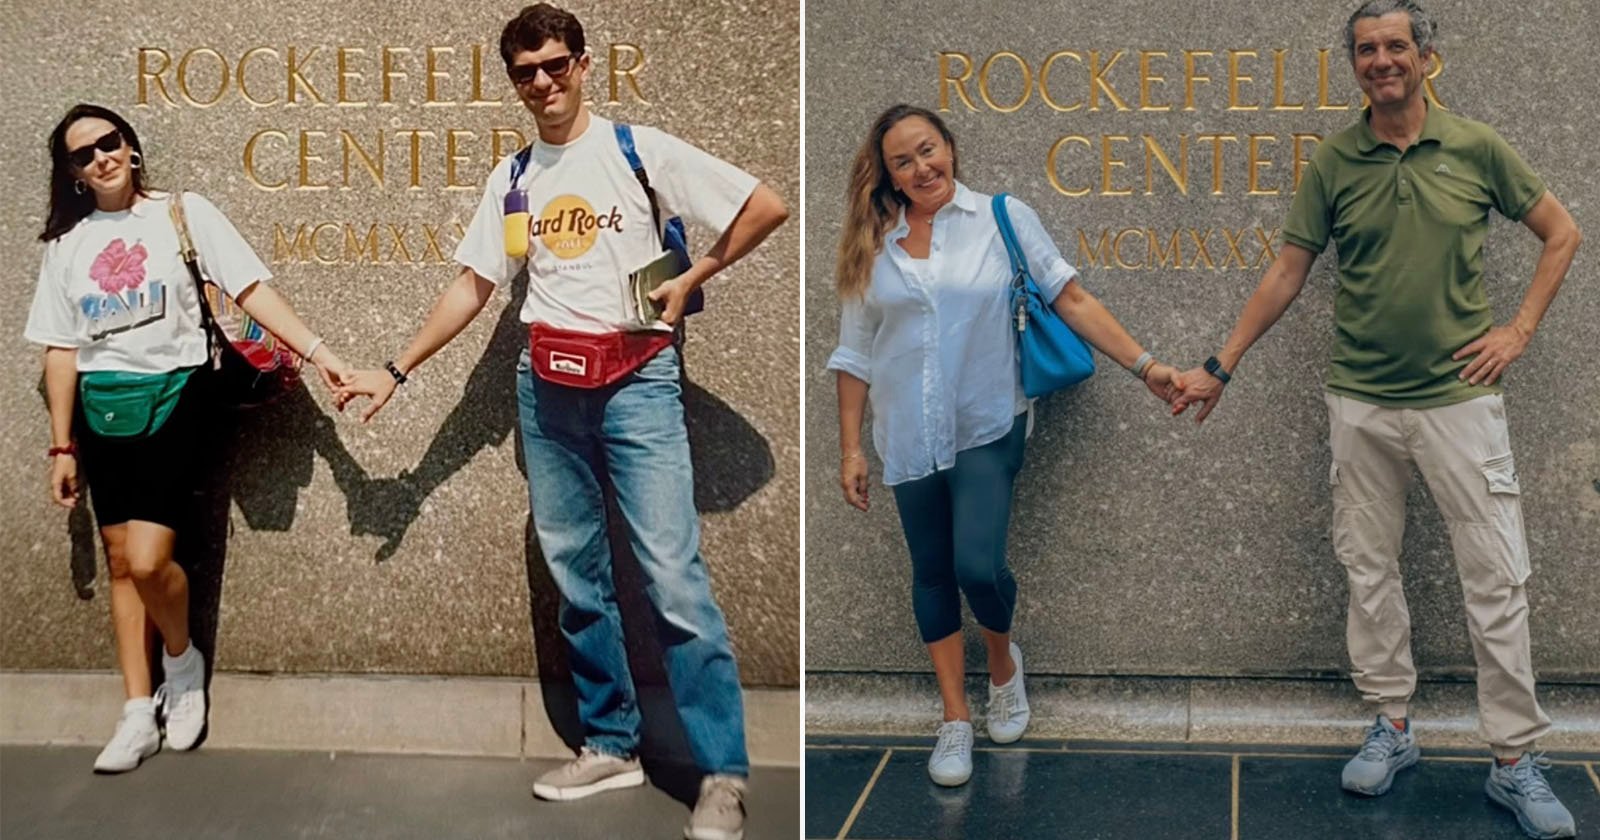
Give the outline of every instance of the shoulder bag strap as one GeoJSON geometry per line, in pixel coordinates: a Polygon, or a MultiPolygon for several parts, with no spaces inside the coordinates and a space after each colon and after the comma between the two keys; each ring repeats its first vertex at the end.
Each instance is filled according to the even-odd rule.
{"type": "Polygon", "coordinates": [[[992,209],[1011,262],[1013,277],[1013,286],[1020,286],[1029,275],[1026,259],[1011,224],[1006,204],[1008,194],[1000,193],[992,197],[992,209]]]}
{"type": "Polygon", "coordinates": [[[219,328],[211,310],[205,288],[205,281],[198,260],[198,255],[187,227],[182,201],[182,191],[174,191],[169,201],[169,213],[178,238],[180,255],[194,283],[199,305],[202,331],[206,339],[208,357],[217,360],[217,348],[214,337],[219,328]]]}

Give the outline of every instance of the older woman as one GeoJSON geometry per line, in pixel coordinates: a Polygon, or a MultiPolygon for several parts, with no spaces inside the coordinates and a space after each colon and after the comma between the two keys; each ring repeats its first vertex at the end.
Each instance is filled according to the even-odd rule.
{"type": "MultiPolygon", "coordinates": [[[[1004,558],[1013,480],[1021,467],[1031,404],[1022,391],[1009,300],[1011,265],[988,197],[958,182],[955,140],[941,119],[925,109],[897,104],[877,118],[853,165],[837,270],[842,307],[839,345],[827,365],[837,372],[841,454],[840,480],[846,501],[864,511],[868,509],[868,463],[859,441],[865,406],[872,399],[874,448],[883,460],[884,482],[893,488],[913,567],[913,607],[921,638],[928,645],[945,709],[928,773],[940,785],[962,785],[971,775],[972,725],[965,695],[960,599],[963,592],[985,638],[989,671],[988,735],[999,744],[1020,739],[1029,721],[1020,647],[1010,637],[1017,587],[1004,558]]],[[[1033,211],[1012,197],[1007,209],[1031,272],[1055,310],[1078,335],[1131,371],[1157,396],[1170,400],[1177,371],[1154,361],[1097,300],[1082,288],[1033,211]]]]}
{"type": "Polygon", "coordinates": [[[115,734],[93,764],[97,772],[131,771],[161,747],[160,714],[168,745],[183,751],[197,746],[206,724],[205,662],[188,637],[188,578],[172,558],[176,535],[213,450],[202,444],[213,408],[207,338],[201,327],[200,292],[180,256],[172,204],[178,202],[206,273],[250,316],[316,365],[330,386],[345,367],[264,281],[271,274],[227,219],[201,195],[151,192],[145,183],[143,150],[134,129],[116,113],[94,105],[77,105],[57,125],[48,139],[52,166],[44,258],[25,333],[28,340],[45,346],[44,365],[51,436],[50,492],[56,503],[69,508],[77,503],[80,466],[88,482],[111,573],[111,607],[118,660],[127,697],[115,734]],[[151,693],[151,631],[160,632],[165,683],[151,693]]]}

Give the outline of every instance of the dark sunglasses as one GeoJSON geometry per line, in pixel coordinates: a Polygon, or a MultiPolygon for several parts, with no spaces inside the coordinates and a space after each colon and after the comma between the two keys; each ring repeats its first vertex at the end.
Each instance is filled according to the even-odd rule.
{"type": "Polygon", "coordinates": [[[533,83],[540,71],[553,80],[565,76],[574,64],[582,56],[571,53],[541,62],[510,66],[507,72],[514,85],[520,86],[533,83]]]}
{"type": "Polygon", "coordinates": [[[94,162],[96,150],[111,154],[123,148],[123,139],[119,130],[114,128],[88,146],[69,151],[67,156],[71,164],[79,168],[85,168],[94,162]]]}

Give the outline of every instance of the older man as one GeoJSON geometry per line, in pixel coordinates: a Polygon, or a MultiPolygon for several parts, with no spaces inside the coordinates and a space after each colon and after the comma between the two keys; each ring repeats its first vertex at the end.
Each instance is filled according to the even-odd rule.
{"type": "Polygon", "coordinates": [[[1455,553],[1476,661],[1481,731],[1495,756],[1486,789],[1491,799],[1513,811],[1530,837],[1575,837],[1574,820],[1544,780],[1534,743],[1551,725],[1535,698],[1525,585],[1530,567],[1504,407],[1497,381],[1525,349],[1563,280],[1580,240],[1574,221],[1538,177],[1490,127],[1430,106],[1421,90],[1434,51],[1434,22],[1412,0],[1370,0],[1350,16],[1344,35],[1355,75],[1371,104],[1354,125],[1328,138],[1314,152],[1283,227],[1284,246],[1246,306],[1225,346],[1201,368],[1185,375],[1186,390],[1173,402],[1176,413],[1196,403],[1200,422],[1213,410],[1242,355],[1277,320],[1298,294],[1316,257],[1332,239],[1339,259],[1335,354],[1325,387],[1331,427],[1334,551],[1348,572],[1348,643],[1356,686],[1378,712],[1358,754],[1343,770],[1344,789],[1371,797],[1387,792],[1397,772],[1415,764],[1420,754],[1406,709],[1417,679],[1410,649],[1410,623],[1398,565],[1407,491],[1413,468],[1420,470],[1447,524],[1455,553]],[[1509,324],[1495,325],[1483,287],[1483,250],[1490,209],[1526,225],[1545,245],[1520,308],[1509,324]]]}

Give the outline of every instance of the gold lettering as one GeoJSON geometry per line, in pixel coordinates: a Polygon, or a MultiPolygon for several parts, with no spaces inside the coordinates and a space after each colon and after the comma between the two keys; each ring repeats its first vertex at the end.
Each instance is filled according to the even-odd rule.
{"type": "Polygon", "coordinates": [[[1241,72],[1243,59],[1257,57],[1258,53],[1253,50],[1228,50],[1229,75],[1228,80],[1228,92],[1229,104],[1226,110],[1233,111],[1252,111],[1261,109],[1259,104],[1240,104],[1240,88],[1242,84],[1254,82],[1254,77],[1241,72]]]}
{"type": "Polygon", "coordinates": [[[314,47],[301,59],[297,59],[296,48],[292,45],[288,47],[287,68],[287,99],[290,104],[299,101],[298,94],[299,88],[303,86],[310,94],[313,101],[318,104],[326,104],[325,100],[312,84],[303,74],[304,65],[312,60],[321,47],[314,47]]]}
{"type": "Polygon", "coordinates": [[[1278,233],[1280,229],[1274,228],[1269,234],[1258,225],[1255,229],[1255,235],[1261,246],[1257,261],[1251,268],[1259,268],[1276,258],[1276,253],[1272,246],[1272,240],[1278,233]]]}
{"type": "Polygon", "coordinates": [[[411,51],[409,48],[384,46],[381,50],[381,73],[383,78],[381,103],[388,104],[393,104],[392,89],[392,83],[394,79],[403,79],[408,77],[404,71],[395,69],[394,57],[402,55],[409,55],[411,51]]]}
{"type": "Polygon", "coordinates": [[[1099,94],[1103,91],[1119,112],[1133,109],[1117,95],[1105,76],[1124,54],[1125,50],[1119,50],[1102,66],[1099,62],[1099,50],[1090,50],[1090,111],[1100,111],[1099,94]]]}
{"type": "Polygon", "coordinates": [[[1300,184],[1304,167],[1309,161],[1309,155],[1302,152],[1304,146],[1309,145],[1313,146],[1320,143],[1321,136],[1313,133],[1292,133],[1292,149],[1294,161],[1293,166],[1293,189],[1297,191],[1300,184]]]}
{"type": "Polygon", "coordinates": [[[465,140],[469,142],[476,137],[476,133],[469,130],[457,129],[448,129],[446,135],[446,169],[445,190],[473,189],[475,184],[471,182],[463,183],[456,181],[457,169],[457,163],[469,160],[469,156],[458,153],[458,140],[465,140]]]}
{"type": "Polygon", "coordinates": [[[1444,70],[1444,58],[1442,54],[1435,52],[1430,70],[1424,76],[1424,91],[1430,102],[1443,110],[1449,110],[1440,100],[1435,89],[1433,82],[1444,70]]]}
{"type": "Polygon", "coordinates": [[[421,172],[421,139],[424,135],[431,138],[436,135],[433,131],[420,129],[399,130],[397,134],[410,136],[410,179],[408,189],[416,190],[421,188],[420,176],[421,172]]]}
{"type": "Polygon", "coordinates": [[[1065,135],[1053,144],[1047,156],[1047,171],[1050,182],[1057,191],[1069,197],[1076,197],[1090,194],[1092,187],[1087,186],[1076,190],[1067,188],[1060,180],[1057,162],[1059,154],[1064,146],[1070,143],[1079,144],[1092,149],[1092,144],[1089,138],[1083,135],[1065,135]]]}
{"type": "MultiPolygon", "coordinates": [[[[471,98],[467,104],[474,106],[481,105],[500,105],[502,100],[498,97],[488,98],[483,96],[485,65],[483,60],[484,44],[474,44],[472,48],[472,91],[471,98]]],[[[613,65],[616,60],[613,56],[613,65]]]]}
{"type": "Polygon", "coordinates": [[[1132,189],[1116,189],[1112,187],[1113,169],[1124,167],[1126,162],[1115,157],[1112,146],[1114,142],[1125,142],[1131,139],[1129,135],[1102,135],[1102,174],[1100,195],[1113,196],[1121,196],[1132,195],[1132,189]]]}
{"type": "Polygon", "coordinates": [[[949,91],[953,87],[966,107],[972,111],[978,110],[972,101],[966,89],[966,84],[969,80],[973,71],[971,58],[965,54],[958,52],[939,52],[940,89],[939,94],[939,112],[949,112],[949,91]],[[952,58],[959,59],[964,69],[959,76],[950,76],[950,62],[952,58]]]}
{"type": "Polygon", "coordinates": [[[257,143],[264,137],[275,137],[287,142],[289,138],[285,132],[273,129],[264,129],[253,134],[245,144],[243,156],[243,164],[247,178],[259,189],[266,191],[275,191],[288,187],[290,181],[286,178],[280,182],[268,183],[263,181],[257,171],[255,157],[257,143]]]}
{"type": "Polygon", "coordinates": [[[332,230],[336,235],[342,231],[338,224],[331,222],[325,222],[315,225],[312,229],[309,237],[311,253],[317,263],[325,265],[337,264],[339,260],[339,247],[341,243],[336,240],[334,253],[333,257],[325,257],[319,244],[319,237],[322,232],[332,230]]]}
{"type": "Polygon", "coordinates": [[[1184,111],[1195,111],[1195,83],[1209,83],[1213,80],[1209,75],[1197,73],[1195,59],[1199,57],[1211,58],[1215,54],[1210,50],[1185,50],[1185,100],[1184,111]]]}
{"type": "Polygon", "coordinates": [[[1118,232],[1113,240],[1112,255],[1121,269],[1137,269],[1143,267],[1143,263],[1131,263],[1125,260],[1122,254],[1122,245],[1125,237],[1133,235],[1144,239],[1144,231],[1137,228],[1127,228],[1118,232]]]}
{"type": "Polygon", "coordinates": [[[358,107],[366,107],[368,103],[364,101],[353,100],[349,97],[348,82],[352,79],[359,81],[364,80],[364,74],[348,69],[349,57],[363,55],[366,50],[356,47],[348,47],[340,46],[336,52],[337,98],[338,105],[352,105],[358,107]]]}
{"type": "Polygon", "coordinates": [[[1110,259],[1114,258],[1111,252],[1110,233],[1105,229],[1101,229],[1098,247],[1098,253],[1095,247],[1091,246],[1081,227],[1078,231],[1078,240],[1079,244],[1077,265],[1081,267],[1092,268],[1102,264],[1109,265],[1110,259]]]}
{"type": "Polygon", "coordinates": [[[350,185],[350,166],[353,150],[379,190],[384,188],[385,138],[383,131],[375,132],[377,143],[376,156],[369,154],[360,144],[354,135],[344,129],[340,129],[342,152],[342,183],[347,190],[350,185]]]}
{"type": "Polygon", "coordinates": [[[345,259],[349,262],[359,263],[364,256],[370,264],[379,264],[378,239],[378,226],[374,223],[368,227],[364,239],[358,239],[356,227],[349,223],[344,224],[345,259]]]}
{"type": "Polygon", "coordinates": [[[397,226],[391,223],[386,225],[392,238],[392,245],[389,255],[389,260],[393,262],[396,253],[403,255],[405,263],[413,263],[414,259],[405,244],[405,234],[409,227],[408,225],[401,225],[397,226]]]}
{"type": "Polygon", "coordinates": [[[1189,138],[1187,134],[1180,134],[1179,164],[1175,167],[1171,160],[1150,134],[1142,135],[1145,152],[1146,195],[1153,195],[1153,162],[1158,161],[1172,181],[1184,195],[1188,195],[1188,168],[1189,138]]]}
{"type": "Polygon", "coordinates": [[[155,88],[170,106],[177,104],[169,94],[162,76],[171,66],[171,55],[164,50],[150,47],[140,47],[137,54],[138,95],[137,104],[143,106],[149,104],[149,83],[153,81],[155,88]],[[160,66],[152,71],[146,60],[152,55],[160,56],[160,66]]]}
{"type": "Polygon", "coordinates": [[[1274,49],[1274,93],[1272,110],[1278,111],[1287,110],[1302,110],[1306,107],[1304,102],[1292,103],[1285,101],[1285,65],[1287,56],[1290,50],[1286,48],[1274,49]]]}
{"type": "Polygon", "coordinates": [[[1245,230],[1241,229],[1236,232],[1228,228],[1221,228],[1222,233],[1229,251],[1222,264],[1222,268],[1228,268],[1228,260],[1236,258],[1238,268],[1247,268],[1243,253],[1240,249],[1240,241],[1244,238],[1245,230]]]}
{"type": "Polygon", "coordinates": [[[319,155],[311,153],[311,141],[314,137],[326,137],[328,132],[317,130],[304,130],[300,132],[299,145],[299,178],[296,188],[303,190],[318,190],[327,189],[329,185],[325,182],[321,183],[315,183],[311,181],[310,172],[310,164],[314,162],[320,163],[324,159],[319,155]]]}
{"type": "Polygon", "coordinates": [[[1318,105],[1316,110],[1347,110],[1351,107],[1349,102],[1339,103],[1331,102],[1329,98],[1329,82],[1330,78],[1329,65],[1330,48],[1320,48],[1318,52],[1318,105]]]}
{"type": "Polygon", "coordinates": [[[422,258],[437,264],[445,263],[446,259],[438,239],[439,227],[430,225],[423,222],[421,226],[425,242],[425,251],[422,258]]]}
{"type": "Polygon", "coordinates": [[[285,230],[281,224],[274,223],[273,263],[278,264],[290,259],[300,263],[310,262],[311,257],[311,244],[304,224],[297,225],[292,242],[285,234],[285,230]]]}
{"type": "Polygon", "coordinates": [[[492,153],[493,163],[497,164],[508,154],[514,153],[528,144],[522,133],[515,129],[497,128],[492,130],[492,153]],[[502,141],[515,139],[508,151],[502,141]]]}
{"type": "Polygon", "coordinates": [[[979,79],[980,96],[991,109],[1001,113],[1010,113],[1018,110],[1031,98],[1033,80],[1028,64],[1016,53],[1009,51],[1001,51],[990,56],[984,63],[980,70],[979,79]],[[994,63],[1001,58],[1013,59],[1021,69],[1023,75],[1022,94],[1020,99],[1011,106],[1003,107],[993,101],[989,88],[989,74],[994,63]]]}
{"type": "Polygon", "coordinates": [[[1174,229],[1168,245],[1170,250],[1161,251],[1160,242],[1153,229],[1147,231],[1146,237],[1149,244],[1149,254],[1145,267],[1152,269],[1159,267],[1166,267],[1181,268],[1182,258],[1178,228],[1174,229]]]}
{"type": "Polygon", "coordinates": [[[1153,84],[1165,84],[1166,78],[1151,72],[1151,59],[1155,57],[1167,57],[1168,53],[1157,51],[1140,51],[1140,111],[1169,111],[1172,107],[1170,103],[1162,104],[1153,103],[1151,95],[1151,88],[1153,84]]]}
{"type": "Polygon", "coordinates": [[[1279,195],[1279,188],[1261,189],[1259,185],[1259,175],[1261,169],[1271,168],[1272,164],[1271,159],[1263,159],[1260,155],[1259,145],[1263,143],[1275,143],[1278,139],[1272,134],[1249,134],[1248,142],[1247,195],[1279,195]]]}
{"type": "Polygon", "coordinates": [[[1195,138],[1199,141],[1211,141],[1213,146],[1213,174],[1211,195],[1222,195],[1223,152],[1222,147],[1223,142],[1235,142],[1239,139],[1237,135],[1211,134],[1197,134],[1195,138]]]}
{"type": "Polygon", "coordinates": [[[425,54],[425,94],[424,105],[451,104],[448,100],[439,99],[439,88],[436,83],[440,80],[450,80],[450,72],[439,68],[439,56],[454,54],[454,48],[449,46],[427,46],[425,54]]]}
{"type": "Polygon", "coordinates": [[[259,99],[252,95],[246,84],[246,66],[250,59],[259,54],[269,54],[276,60],[281,56],[275,48],[260,46],[248,50],[239,58],[235,74],[241,97],[251,104],[260,107],[271,106],[280,101],[276,95],[271,99],[259,99]]]}
{"type": "Polygon", "coordinates": [[[180,60],[176,72],[176,79],[181,96],[193,106],[204,108],[218,104],[226,92],[230,77],[230,68],[226,59],[217,50],[207,47],[200,47],[186,52],[180,60]],[[188,78],[189,63],[197,54],[214,57],[219,66],[221,76],[217,90],[209,100],[198,99],[189,91],[188,78]]]}
{"type": "Polygon", "coordinates": [[[1060,105],[1051,97],[1048,86],[1048,82],[1054,63],[1061,58],[1069,58],[1083,65],[1083,59],[1080,53],[1069,51],[1059,51],[1050,55],[1042,65],[1039,77],[1039,86],[1041,97],[1048,106],[1057,111],[1064,112],[1069,112],[1077,110],[1083,107],[1084,103],[1082,99],[1068,106],[1060,105]]]}
{"type": "Polygon", "coordinates": [[[609,54],[609,86],[610,96],[607,104],[618,104],[622,101],[619,96],[619,82],[625,78],[634,96],[640,103],[650,104],[643,95],[638,85],[637,74],[644,66],[645,60],[643,49],[633,44],[618,43],[611,46],[609,54]],[[623,54],[631,55],[633,59],[626,67],[622,66],[620,60],[623,54]]]}
{"type": "Polygon", "coordinates": [[[1188,229],[1189,237],[1196,247],[1195,256],[1189,267],[1193,269],[1199,265],[1202,257],[1207,268],[1214,269],[1215,265],[1207,247],[1206,242],[1212,233],[1212,229],[1206,229],[1202,234],[1192,227],[1188,229]]]}

